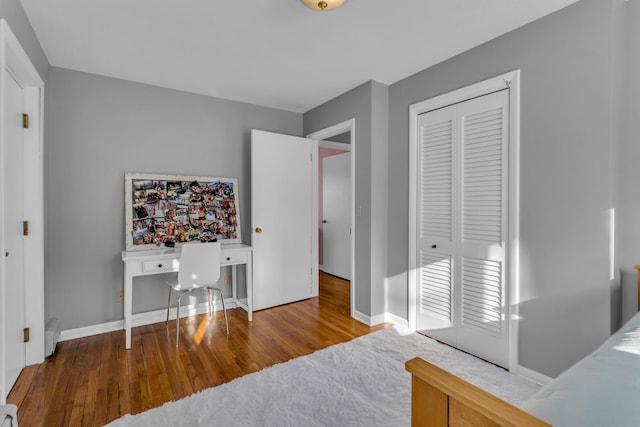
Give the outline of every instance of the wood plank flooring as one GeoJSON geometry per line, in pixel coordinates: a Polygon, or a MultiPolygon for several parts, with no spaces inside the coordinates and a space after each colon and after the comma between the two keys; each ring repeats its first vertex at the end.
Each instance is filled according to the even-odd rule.
{"type": "Polygon", "coordinates": [[[228,310],[230,335],[225,334],[223,314],[219,311],[211,318],[206,314],[180,320],[180,346],[175,348],[175,321],[166,326],[162,323],[133,328],[132,349],[124,350],[124,330],[59,343],[57,351],[42,364],[28,367],[24,369],[8,397],[8,402],[18,405],[20,427],[37,426],[99,426],[128,413],[135,414],[181,398],[206,388],[222,384],[240,376],[364,335],[387,325],[370,328],[349,317],[350,307],[349,282],[321,273],[319,297],[254,313],[254,322],[248,322],[246,312],[240,309],[228,310]]]}

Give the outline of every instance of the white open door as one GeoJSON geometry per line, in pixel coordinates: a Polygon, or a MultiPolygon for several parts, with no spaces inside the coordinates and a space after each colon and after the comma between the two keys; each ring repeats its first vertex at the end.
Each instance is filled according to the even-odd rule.
{"type": "Polygon", "coordinates": [[[23,366],[42,362],[44,358],[44,243],[42,131],[43,93],[44,83],[5,20],[0,18],[0,68],[2,72],[0,80],[0,148],[0,251],[0,354],[0,404],[4,402],[23,366]]]}
{"type": "Polygon", "coordinates": [[[345,153],[323,158],[323,271],[330,274],[349,280],[351,279],[350,233],[351,209],[350,192],[351,192],[350,179],[351,153],[345,153]]]}
{"type": "Polygon", "coordinates": [[[312,250],[312,234],[315,230],[314,223],[312,192],[313,174],[312,155],[314,151],[314,141],[310,139],[255,130],[252,130],[251,154],[252,168],[251,187],[252,213],[253,278],[253,309],[258,310],[312,297],[313,287],[312,250]]]}
{"type": "Polygon", "coordinates": [[[4,74],[5,89],[4,130],[4,156],[3,160],[4,180],[4,241],[5,245],[4,276],[5,287],[4,340],[6,348],[4,390],[8,394],[25,365],[26,348],[23,332],[25,325],[25,251],[23,229],[24,209],[24,163],[23,159],[24,139],[22,124],[23,100],[22,88],[5,69],[4,74]]]}

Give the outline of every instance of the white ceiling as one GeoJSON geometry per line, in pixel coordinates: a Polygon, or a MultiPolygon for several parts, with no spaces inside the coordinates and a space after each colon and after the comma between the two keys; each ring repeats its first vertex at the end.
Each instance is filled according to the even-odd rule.
{"type": "Polygon", "coordinates": [[[54,66],[298,112],[304,112],[368,80],[374,80],[388,85],[572,3],[578,0],[346,0],[342,8],[322,13],[309,10],[296,0],[20,0],[50,62],[54,66]]]}

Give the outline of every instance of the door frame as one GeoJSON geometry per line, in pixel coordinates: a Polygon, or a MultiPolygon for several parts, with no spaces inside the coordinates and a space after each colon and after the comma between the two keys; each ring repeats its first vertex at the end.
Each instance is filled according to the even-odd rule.
{"type": "Polygon", "coordinates": [[[507,249],[505,258],[507,303],[506,311],[509,322],[509,370],[516,373],[518,365],[519,249],[519,206],[520,180],[519,176],[520,124],[520,71],[519,69],[414,104],[409,106],[409,159],[409,192],[408,279],[408,321],[410,330],[417,330],[417,316],[418,244],[417,237],[418,225],[416,192],[419,167],[418,151],[419,137],[417,126],[418,115],[500,90],[509,88],[509,113],[510,127],[509,131],[508,222],[507,249]]]}
{"type": "MultiPolygon", "coordinates": [[[[351,194],[350,219],[351,234],[350,245],[350,316],[354,319],[355,309],[355,255],[355,242],[356,238],[355,219],[355,124],[355,117],[317,131],[307,135],[306,137],[318,141],[319,147],[338,148],[351,151],[350,172],[350,190],[351,194]],[[338,147],[328,141],[323,141],[329,138],[342,134],[350,131],[350,144],[342,144],[338,147]],[[349,145],[348,148],[341,147],[349,145]]],[[[314,232],[312,244],[315,252],[312,261],[315,289],[315,297],[319,292],[319,258],[318,254],[319,240],[319,233],[314,232]]],[[[313,162],[313,190],[312,199],[314,203],[313,218],[314,224],[318,223],[317,213],[319,209],[317,205],[319,196],[318,187],[319,182],[318,169],[319,155],[318,160],[313,162]]]]}
{"type": "MultiPolygon", "coordinates": [[[[34,197],[24,198],[24,212],[29,212],[29,236],[25,239],[24,246],[25,259],[29,259],[29,268],[25,270],[25,325],[30,328],[30,339],[25,348],[25,365],[40,363],[44,361],[44,235],[44,216],[43,141],[43,109],[44,83],[33,64],[4,19],[0,19],[0,61],[3,73],[0,79],[0,93],[4,93],[4,70],[11,74],[23,89],[25,112],[29,114],[29,129],[24,132],[24,185],[34,197]]],[[[4,197],[0,201],[0,268],[0,309],[5,306],[5,264],[4,197]]],[[[5,334],[6,321],[4,314],[0,314],[0,403],[4,403],[9,390],[5,390],[5,334]]],[[[0,156],[4,155],[4,131],[0,127],[0,156]]],[[[4,195],[4,169],[0,161],[0,188],[4,195]]],[[[0,105],[3,112],[5,105],[0,105]]]]}

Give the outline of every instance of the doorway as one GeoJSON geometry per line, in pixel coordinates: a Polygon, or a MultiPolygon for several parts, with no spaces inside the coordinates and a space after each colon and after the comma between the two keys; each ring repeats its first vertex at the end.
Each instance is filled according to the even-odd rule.
{"type": "Polygon", "coordinates": [[[0,187],[3,195],[0,199],[0,223],[3,231],[0,235],[0,328],[0,404],[4,402],[17,376],[25,365],[40,363],[44,360],[44,245],[42,129],[43,93],[44,83],[5,20],[0,20],[1,58],[3,76],[1,84],[3,119],[0,126],[0,151],[4,156],[0,164],[0,187]]]}
{"type": "MultiPolygon", "coordinates": [[[[307,135],[307,137],[319,141],[319,152],[324,149],[331,150],[337,150],[350,153],[349,166],[349,190],[349,209],[348,218],[350,235],[347,255],[348,259],[348,270],[350,281],[350,315],[354,318],[355,297],[354,286],[355,288],[354,268],[355,234],[354,180],[355,166],[355,119],[351,119],[307,135]]],[[[321,188],[320,167],[322,159],[322,155],[318,155],[318,161],[313,164],[318,172],[314,174],[315,178],[313,199],[317,201],[318,209],[318,233],[313,235],[318,239],[315,246],[319,251],[314,258],[314,271],[318,271],[320,267],[321,242],[323,235],[323,213],[321,210],[321,188]]],[[[318,283],[318,277],[316,274],[316,283],[318,283]]]]}
{"type": "MultiPolygon", "coordinates": [[[[319,196],[318,205],[319,221],[318,225],[319,235],[319,262],[321,270],[328,274],[351,281],[350,260],[350,242],[351,238],[350,215],[350,152],[341,147],[329,148],[323,145],[329,141],[321,141],[319,149],[319,196]]],[[[350,138],[349,133],[345,133],[345,138],[350,138]]]]}

